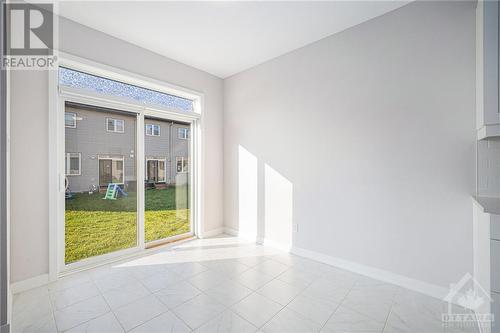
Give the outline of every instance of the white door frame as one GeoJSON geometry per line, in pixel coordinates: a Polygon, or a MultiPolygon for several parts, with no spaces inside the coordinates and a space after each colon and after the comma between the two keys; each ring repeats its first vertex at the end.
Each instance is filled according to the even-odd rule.
{"type": "MultiPolygon", "coordinates": [[[[144,233],[144,186],[138,186],[144,183],[145,174],[144,133],[144,117],[149,116],[188,123],[191,128],[191,152],[190,175],[191,189],[190,193],[191,212],[190,216],[191,232],[187,234],[172,237],[167,240],[174,240],[180,236],[198,235],[201,229],[201,219],[203,207],[201,197],[203,181],[202,175],[203,165],[202,153],[203,121],[203,115],[202,111],[204,98],[202,93],[187,89],[77,57],[60,52],[59,65],[68,68],[142,87],[190,99],[194,101],[194,112],[182,112],[166,108],[146,105],[115,96],[109,96],[81,89],[58,85],[58,71],[50,71],[49,76],[49,280],[54,281],[60,276],[74,270],[97,266],[109,261],[121,259],[129,255],[136,255],[147,250],[144,233]],[[137,152],[136,166],[137,178],[137,217],[138,233],[137,246],[135,247],[85,259],[78,262],[66,265],[64,256],[65,252],[64,213],[65,208],[64,187],[65,167],[64,163],[65,141],[64,115],[66,102],[88,104],[100,107],[116,109],[136,114],[137,124],[136,138],[137,152]]],[[[158,244],[156,240],[147,244],[149,246],[158,244]]]]}

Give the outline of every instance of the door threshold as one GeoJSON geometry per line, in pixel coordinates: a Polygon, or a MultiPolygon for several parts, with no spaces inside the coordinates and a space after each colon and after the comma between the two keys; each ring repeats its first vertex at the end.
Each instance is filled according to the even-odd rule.
{"type": "Polygon", "coordinates": [[[69,268],[60,272],[57,277],[58,279],[64,277],[77,273],[86,271],[100,267],[112,264],[129,261],[129,260],[134,259],[141,258],[152,254],[157,251],[169,248],[184,242],[197,239],[197,235],[190,234],[188,235],[184,234],[183,237],[166,239],[161,241],[160,243],[154,242],[149,247],[146,243],[146,248],[139,250],[135,251],[132,253],[126,254],[105,260],[95,263],[83,266],[73,268],[69,268]]]}
{"type": "Polygon", "coordinates": [[[145,244],[145,248],[148,249],[153,249],[166,245],[173,245],[173,243],[195,239],[196,238],[192,233],[188,233],[186,234],[179,235],[177,236],[173,236],[169,238],[153,241],[150,242],[145,244]]]}

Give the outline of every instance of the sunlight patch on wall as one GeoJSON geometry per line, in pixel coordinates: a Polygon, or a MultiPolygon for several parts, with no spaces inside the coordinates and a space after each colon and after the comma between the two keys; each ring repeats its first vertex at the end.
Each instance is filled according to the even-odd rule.
{"type": "Polygon", "coordinates": [[[293,184],[273,168],[266,164],[265,169],[265,237],[266,241],[275,243],[281,247],[292,247],[293,213],[293,184]]]}
{"type": "Polygon", "coordinates": [[[239,220],[239,234],[246,237],[257,237],[258,209],[258,164],[257,157],[252,154],[240,145],[238,152],[239,159],[238,174],[239,179],[238,184],[239,220]]]}

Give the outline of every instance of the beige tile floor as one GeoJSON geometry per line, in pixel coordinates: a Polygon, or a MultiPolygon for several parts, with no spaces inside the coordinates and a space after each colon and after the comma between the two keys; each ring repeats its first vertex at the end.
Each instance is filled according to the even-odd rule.
{"type": "Polygon", "coordinates": [[[101,333],[124,332],[358,332],[476,332],[475,328],[459,329],[442,328],[441,316],[447,305],[439,300],[389,284],[260,245],[245,242],[233,237],[220,236],[209,239],[189,241],[167,249],[158,250],[142,257],[70,275],[54,283],[15,295],[13,303],[13,332],[97,332],[101,333]]]}

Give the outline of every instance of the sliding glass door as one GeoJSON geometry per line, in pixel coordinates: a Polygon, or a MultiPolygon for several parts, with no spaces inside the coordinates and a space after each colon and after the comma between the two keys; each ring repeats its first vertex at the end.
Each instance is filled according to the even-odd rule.
{"type": "Polygon", "coordinates": [[[136,149],[137,124],[136,114],[73,103],[65,103],[65,151],[66,161],[65,186],[65,263],[67,264],[110,253],[135,247],[137,246],[138,215],[136,190],[137,186],[136,149]]]}
{"type": "Polygon", "coordinates": [[[191,127],[190,123],[150,117],[144,117],[144,141],[143,146],[144,164],[144,216],[139,219],[137,184],[139,178],[137,174],[137,114],[73,103],[66,103],[65,124],[65,157],[66,161],[65,184],[65,263],[68,264],[94,257],[132,248],[138,247],[138,228],[140,221],[144,222],[144,242],[149,246],[192,235],[192,227],[190,209],[191,127]]]}
{"type": "Polygon", "coordinates": [[[190,124],[161,118],[146,117],[144,121],[145,125],[144,144],[145,164],[145,197],[144,214],[145,241],[148,245],[152,245],[173,239],[191,235],[190,202],[190,168],[189,164],[191,147],[190,130],[190,124]]]}
{"type": "Polygon", "coordinates": [[[51,152],[51,156],[58,156],[57,177],[51,170],[52,184],[58,184],[57,208],[57,251],[50,250],[57,255],[57,271],[61,272],[94,264],[162,244],[194,235],[195,220],[200,218],[193,209],[193,201],[199,206],[196,175],[191,171],[197,169],[194,157],[199,155],[199,144],[192,137],[195,128],[199,130],[201,96],[180,90],[176,90],[182,97],[158,90],[170,90],[162,85],[140,79],[134,80],[116,73],[105,72],[111,77],[123,79],[124,82],[67,68],[61,66],[58,73],[59,90],[58,117],[56,122],[51,120],[51,127],[57,123],[56,146],[51,152]],[[134,84],[124,83],[132,80],[134,84]]]}

